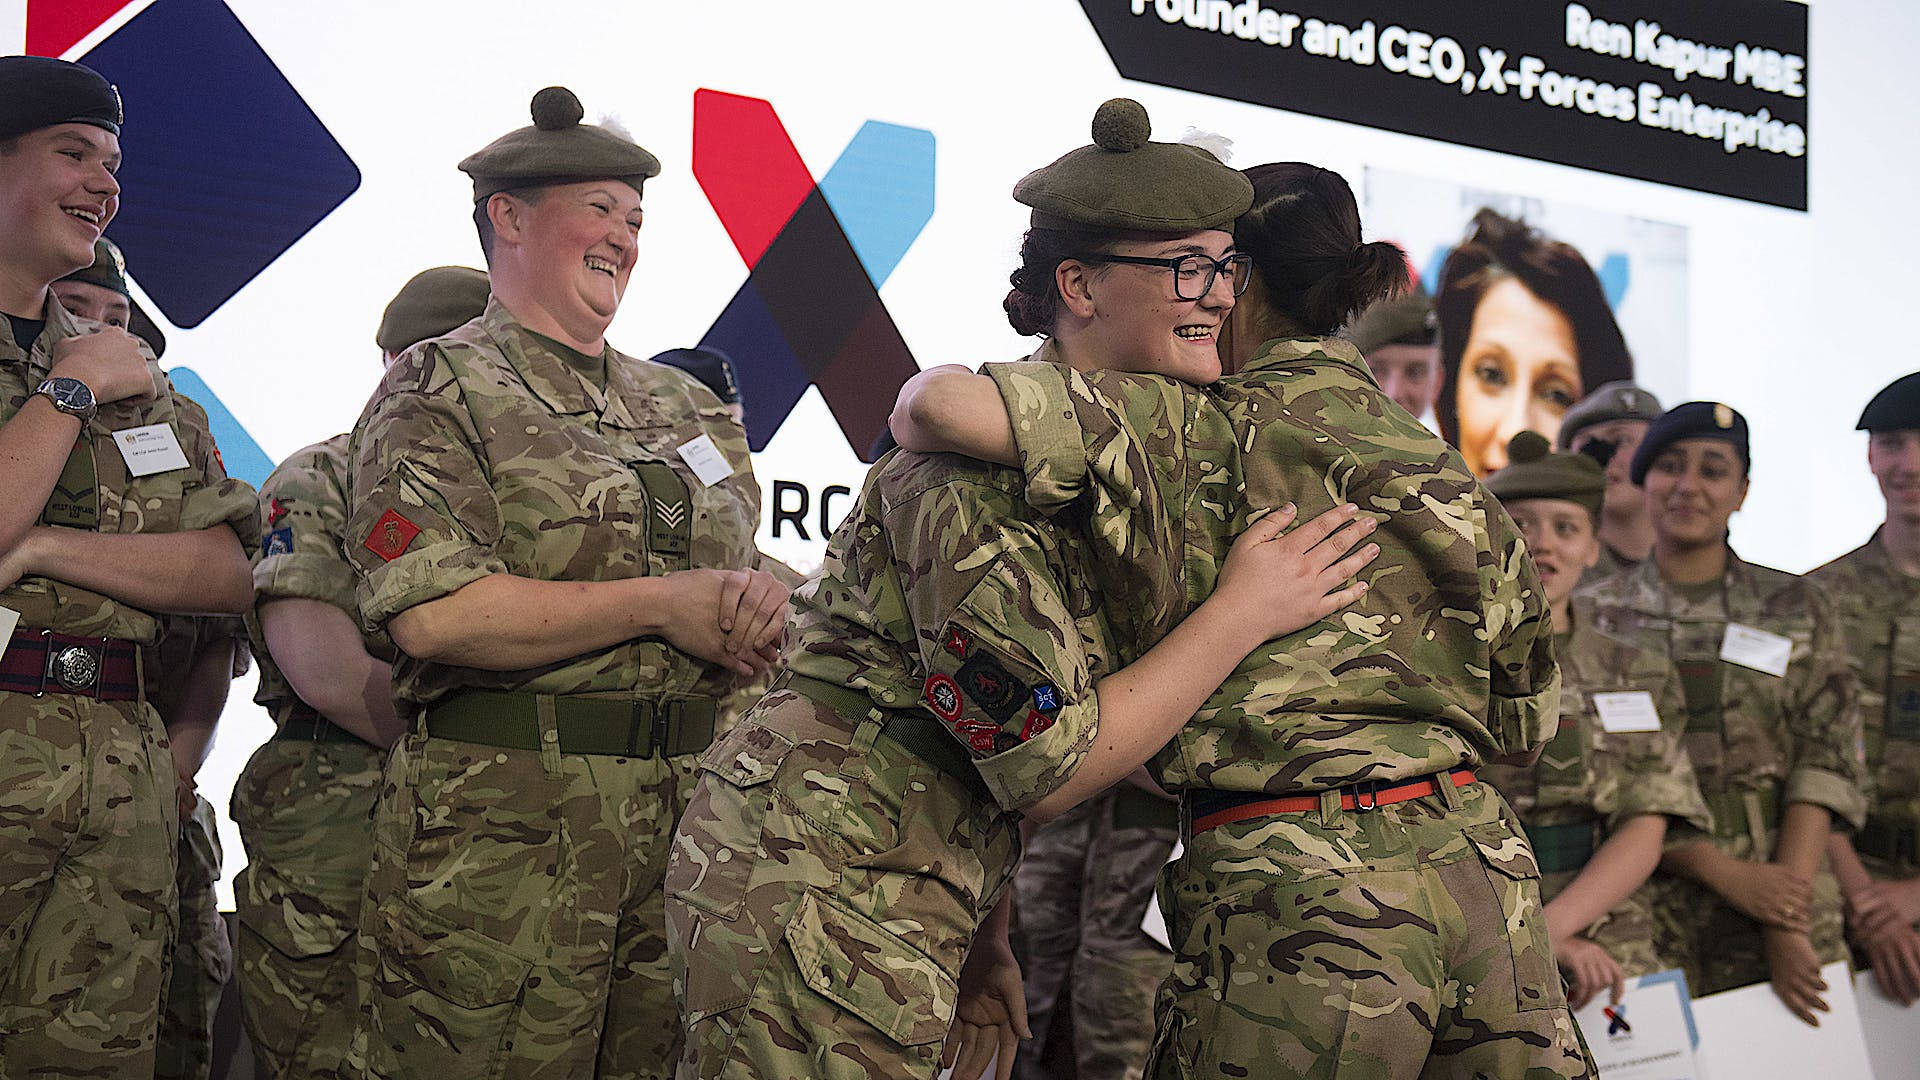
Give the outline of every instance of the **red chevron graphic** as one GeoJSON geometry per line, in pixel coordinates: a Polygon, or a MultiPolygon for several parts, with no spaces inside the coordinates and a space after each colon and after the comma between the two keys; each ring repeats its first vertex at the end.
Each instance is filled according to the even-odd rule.
{"type": "Polygon", "coordinates": [[[29,0],[27,7],[25,50],[28,55],[60,57],[113,16],[129,5],[130,0],[29,0]]]}

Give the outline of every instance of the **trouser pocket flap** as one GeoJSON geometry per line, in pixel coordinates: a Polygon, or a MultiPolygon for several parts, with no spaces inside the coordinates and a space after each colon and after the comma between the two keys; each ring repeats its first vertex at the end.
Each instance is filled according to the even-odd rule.
{"type": "Polygon", "coordinates": [[[803,898],[784,935],[795,956],[800,973],[810,988],[856,1015],[902,1046],[915,1046],[943,1039],[957,1003],[957,985],[939,964],[872,921],[809,891],[803,898]]]}
{"type": "Polygon", "coordinates": [[[514,1001],[531,968],[531,963],[481,935],[425,913],[402,900],[392,900],[379,910],[377,931],[382,959],[401,977],[451,1003],[471,1010],[514,1001]]]}
{"type": "Polygon", "coordinates": [[[1505,876],[1518,880],[1540,878],[1540,871],[1534,855],[1524,835],[1516,831],[1504,821],[1492,821],[1470,826],[1464,831],[1489,867],[1505,876]]]}

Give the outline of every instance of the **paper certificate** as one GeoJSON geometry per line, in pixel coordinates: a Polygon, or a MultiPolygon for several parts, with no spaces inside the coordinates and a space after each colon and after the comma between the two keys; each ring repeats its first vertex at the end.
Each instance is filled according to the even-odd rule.
{"type": "Polygon", "coordinates": [[[1821,973],[1829,988],[1823,996],[1831,1011],[1820,1015],[1820,1027],[1811,1027],[1790,1012],[1765,982],[1697,999],[1692,1006],[1701,1037],[1702,1072],[1715,1080],[1738,1080],[1767,1077],[1868,1078],[1874,1076],[1861,1026],[1859,1008],[1846,963],[1838,962],[1823,967],[1821,973]]]}
{"type": "Polygon", "coordinates": [[[1611,1004],[1610,993],[1604,992],[1574,1014],[1603,1080],[1700,1080],[1694,1061],[1699,1038],[1693,1022],[1686,980],[1682,971],[1672,970],[1627,980],[1627,988],[1620,1005],[1611,1004]]]}

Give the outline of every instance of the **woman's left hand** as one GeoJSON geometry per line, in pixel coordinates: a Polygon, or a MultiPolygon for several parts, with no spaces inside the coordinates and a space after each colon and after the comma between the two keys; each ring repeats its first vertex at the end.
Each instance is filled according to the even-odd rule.
{"type": "Polygon", "coordinates": [[[997,942],[977,942],[960,975],[957,1009],[941,1054],[941,1066],[952,1069],[953,1080],[978,1080],[990,1062],[995,1064],[995,1080],[1009,1080],[1019,1040],[1031,1038],[1020,969],[1004,939],[997,942]]]}
{"type": "Polygon", "coordinates": [[[720,628],[727,634],[726,649],[733,656],[743,656],[775,646],[783,636],[788,615],[790,590],[776,577],[759,569],[730,571],[721,591],[717,615],[720,628]]]}

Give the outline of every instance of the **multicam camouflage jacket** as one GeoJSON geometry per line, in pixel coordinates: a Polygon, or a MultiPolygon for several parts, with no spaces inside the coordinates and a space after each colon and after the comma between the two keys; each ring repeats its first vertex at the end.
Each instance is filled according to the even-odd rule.
{"type": "Polygon", "coordinates": [[[1126,600],[1113,615],[1124,660],[1134,658],[1212,590],[1232,540],[1261,512],[1293,501],[1303,522],[1347,500],[1378,519],[1381,555],[1362,575],[1371,589],[1359,603],[1251,654],[1150,766],[1162,786],[1285,793],[1421,775],[1538,747],[1553,733],[1560,693],[1544,596],[1517,528],[1457,454],[1380,391],[1356,350],[1341,340],[1269,341],[1245,370],[1201,391],[1157,377],[1109,372],[1086,374],[1047,364],[988,365],[1010,414],[1032,503],[1051,509],[1084,499],[1103,592],[1126,600]]]}
{"type": "MultiPolygon", "coordinates": [[[[1778,807],[1798,800],[1828,808],[1837,820],[1859,827],[1867,808],[1857,691],[1843,651],[1847,642],[1827,593],[1803,577],[1744,562],[1730,552],[1723,582],[1705,598],[1692,598],[1662,580],[1655,559],[1582,590],[1598,629],[1652,651],[1666,651],[1680,673],[1687,706],[1684,741],[1696,775],[1722,834],[1743,832],[1735,819],[1746,815],[1725,800],[1750,794],[1776,798],[1778,807]],[[1722,658],[1734,623],[1790,642],[1783,675],[1722,658]]],[[[1754,821],[1749,832],[1770,831],[1773,821],[1754,821]]]]}
{"type": "MultiPolygon", "coordinates": [[[[102,404],[74,448],[37,524],[119,534],[187,532],[227,523],[250,552],[258,542],[254,492],[244,482],[227,477],[207,425],[204,411],[176,391],[147,352],[155,389],[153,397],[102,404]],[[134,477],[115,443],[115,433],[161,423],[171,428],[188,462],[186,467],[134,477]]],[[[122,638],[151,645],[161,632],[155,616],[93,591],[49,578],[29,577],[0,590],[0,605],[20,613],[20,625],[80,635],[122,638]]],[[[51,371],[55,343],[82,332],[85,325],[48,297],[45,327],[30,351],[19,349],[8,324],[0,321],[0,424],[13,417],[51,371]]]]}
{"type": "MultiPolygon", "coordinates": [[[[476,580],[501,573],[549,581],[605,581],[663,574],[696,567],[734,569],[754,567],[759,498],[743,432],[709,390],[678,369],[624,356],[607,346],[599,357],[584,357],[523,328],[496,298],[478,320],[410,349],[392,364],[351,436],[346,552],[360,578],[358,597],[366,628],[376,631],[397,613],[449,594],[476,580]],[[708,483],[696,474],[686,457],[720,458],[732,471],[708,483]]],[[[725,674],[658,639],[641,637],[538,668],[499,672],[429,663],[401,654],[395,665],[395,699],[420,706],[458,689],[515,690],[546,694],[635,691],[723,696],[732,686],[725,674]]]]}
{"type": "Polygon", "coordinates": [[[1844,655],[1856,678],[1871,791],[1870,815],[1906,825],[1920,824],[1920,580],[1904,575],[1893,565],[1879,532],[1866,544],[1806,575],[1833,598],[1844,638],[1844,655]]]}

